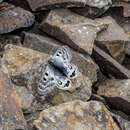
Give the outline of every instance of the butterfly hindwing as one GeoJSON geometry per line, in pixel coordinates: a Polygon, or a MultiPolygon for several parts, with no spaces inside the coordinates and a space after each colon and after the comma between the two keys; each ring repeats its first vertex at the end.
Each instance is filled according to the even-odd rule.
{"type": "Polygon", "coordinates": [[[38,86],[38,93],[41,95],[47,94],[51,92],[53,89],[57,87],[58,88],[63,90],[67,90],[71,85],[71,81],[66,77],[58,70],[54,68],[55,67],[48,65],[50,66],[47,66],[43,74],[38,86]]]}

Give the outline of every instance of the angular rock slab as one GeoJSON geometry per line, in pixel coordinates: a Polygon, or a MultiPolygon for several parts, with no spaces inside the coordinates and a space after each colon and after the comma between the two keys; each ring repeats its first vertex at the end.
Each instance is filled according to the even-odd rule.
{"type": "MultiPolygon", "coordinates": [[[[63,45],[63,44],[56,40],[46,36],[37,35],[33,33],[28,33],[24,32],[23,35],[24,33],[23,42],[23,46],[29,48],[30,48],[34,50],[42,52],[48,55],[49,57],[49,55],[53,55],[54,54],[56,49],[62,45],[63,45]]],[[[90,80],[92,80],[92,82],[96,82],[97,80],[97,75],[98,67],[94,62],[88,55],[86,56],[84,56],[72,50],[71,49],[72,55],[72,59],[73,63],[77,65],[80,72],[84,75],[88,77],[89,77],[90,80]]]]}
{"type": "Polygon", "coordinates": [[[93,130],[100,129],[104,130],[108,129],[119,130],[118,126],[116,124],[113,120],[110,114],[110,113],[102,103],[96,101],[84,102],[83,102],[79,100],[75,100],[75,101],[62,104],[58,106],[52,107],[48,109],[44,110],[40,113],[40,117],[36,120],[34,122],[35,127],[39,130],[47,129],[50,130],[56,129],[71,130],[90,130],[95,129],[93,130]]]}
{"type": "Polygon", "coordinates": [[[68,45],[77,50],[82,52],[86,52],[90,54],[92,54],[93,46],[93,44],[97,35],[98,31],[99,32],[106,27],[103,23],[94,21],[94,20],[89,19],[72,12],[66,9],[59,9],[55,10],[51,10],[46,19],[42,21],[40,28],[41,30],[58,39],[62,42],[68,45]]]}
{"type": "Polygon", "coordinates": [[[112,77],[114,77],[118,79],[129,79],[130,77],[130,70],[129,70],[120,64],[108,54],[104,51],[95,45],[94,44],[94,48],[93,55],[92,55],[95,61],[99,66],[103,73],[104,72],[107,76],[112,77]]]}
{"type": "Polygon", "coordinates": [[[57,8],[74,7],[84,7],[86,2],[85,0],[36,0],[38,1],[32,0],[27,0],[28,3],[30,7],[33,11],[45,10],[57,8]]]}
{"type": "Polygon", "coordinates": [[[119,111],[116,111],[115,109],[113,117],[116,118],[116,119],[119,123],[121,129],[124,130],[130,130],[130,119],[129,115],[125,115],[123,112],[119,111]]]}
{"type": "MultiPolygon", "coordinates": [[[[33,96],[33,100],[34,98],[32,105],[35,107],[39,106],[37,104],[37,103],[42,100],[42,105],[43,102],[42,109],[46,106],[44,105],[49,103],[47,102],[53,102],[53,104],[57,104],[65,102],[75,100],[73,99],[78,99],[86,101],[90,98],[92,92],[91,90],[92,82],[96,81],[96,75],[97,65],[96,67],[92,61],[91,63],[91,59],[88,60],[83,56],[77,53],[72,51],[73,61],[73,63],[77,65],[79,69],[79,72],[78,77],[72,80],[72,86],[68,91],[64,91],[57,89],[50,93],[49,98],[50,96],[49,101],[44,99],[47,97],[44,95],[42,96],[38,95],[37,88],[40,78],[46,66],[48,59],[50,56],[50,52],[55,50],[59,47],[58,45],[52,46],[48,44],[45,44],[44,48],[41,49],[45,50],[44,53],[41,53],[27,48],[15,46],[10,44],[5,46],[5,52],[2,59],[2,68],[4,72],[8,74],[11,78],[12,79],[12,83],[16,84],[18,86],[26,86],[28,89],[30,95],[30,92],[33,96]],[[38,97],[38,102],[34,101],[36,97],[37,99],[38,97]],[[90,71],[91,72],[93,73],[91,75],[90,71]]],[[[22,95],[19,94],[20,97],[19,97],[23,104],[22,109],[28,109],[32,111],[32,107],[31,110],[29,104],[25,107],[25,103],[22,95]]],[[[36,39],[40,38],[37,35],[34,35],[35,42],[39,43],[41,41],[36,39]]],[[[40,105],[40,110],[41,108],[41,106],[40,105]]]]}
{"type": "Polygon", "coordinates": [[[15,30],[20,28],[27,27],[31,26],[34,22],[35,19],[33,14],[28,11],[25,10],[21,8],[17,7],[14,6],[6,3],[2,3],[1,7],[2,6],[6,8],[2,8],[4,9],[0,11],[0,34],[8,33],[15,30]]]}
{"type": "Polygon", "coordinates": [[[47,54],[43,54],[39,52],[31,50],[32,49],[24,48],[19,46],[11,45],[13,44],[9,44],[5,46],[4,50],[4,54],[2,60],[2,68],[3,72],[11,76],[15,76],[25,74],[38,67],[45,61],[46,61],[47,56],[48,56],[47,54]]]}
{"type": "Polygon", "coordinates": [[[128,114],[130,114],[130,81],[129,79],[127,80],[109,80],[105,81],[98,86],[99,90],[98,89],[98,94],[103,96],[107,98],[106,99],[111,106],[115,109],[122,111],[128,114]]]}
{"type": "Polygon", "coordinates": [[[103,49],[103,50],[109,54],[120,63],[122,63],[125,57],[125,51],[124,46],[125,48],[125,43],[129,41],[129,37],[128,36],[125,32],[121,26],[119,26],[113,18],[108,16],[109,17],[100,18],[102,19],[97,19],[97,21],[103,22],[103,23],[108,25],[108,28],[105,30],[99,33],[96,40],[96,45],[103,49]]]}
{"type": "Polygon", "coordinates": [[[27,130],[27,126],[25,121],[23,115],[22,111],[20,107],[21,107],[21,105],[19,101],[18,97],[16,93],[17,92],[13,90],[11,84],[10,84],[8,79],[6,75],[4,75],[1,71],[0,74],[0,129],[3,130],[13,130],[18,129],[23,130],[27,130]]]}

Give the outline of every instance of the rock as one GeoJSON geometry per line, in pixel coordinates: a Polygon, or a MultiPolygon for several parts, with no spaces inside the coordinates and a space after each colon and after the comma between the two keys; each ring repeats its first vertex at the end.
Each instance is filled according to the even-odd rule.
{"type": "Polygon", "coordinates": [[[27,88],[26,88],[22,86],[18,86],[14,85],[14,88],[18,95],[19,101],[21,102],[21,106],[22,110],[26,110],[30,108],[33,102],[34,96],[30,93],[28,92],[27,88]]]}
{"type": "Polygon", "coordinates": [[[16,7],[10,4],[4,3],[3,2],[1,6],[5,7],[6,8],[2,8],[4,9],[0,11],[0,34],[8,33],[15,30],[23,27],[27,27],[31,26],[34,22],[34,15],[31,13],[19,7],[16,7]]]}
{"type": "Polygon", "coordinates": [[[110,0],[97,0],[99,1],[95,0],[86,0],[86,5],[89,5],[91,7],[104,8],[106,10],[112,5],[112,1],[110,0]]]}
{"type": "MultiPolygon", "coordinates": [[[[24,41],[24,45],[29,45],[28,42],[29,40],[29,43],[33,43],[35,44],[30,44],[30,46],[35,47],[36,43],[39,44],[36,49],[37,49],[39,45],[40,48],[40,43],[42,43],[41,45],[45,47],[40,49],[44,52],[42,53],[33,50],[13,45],[6,45],[5,47],[5,51],[2,60],[2,67],[3,71],[9,75],[12,80],[13,81],[11,82],[20,87],[21,86],[27,87],[29,94],[33,97],[35,97],[33,99],[29,99],[29,101],[28,106],[24,107],[26,105],[23,105],[22,109],[26,109],[26,112],[30,112],[38,110],[44,109],[51,104],[55,105],[61,103],[73,100],[74,99],[78,99],[86,101],[90,98],[91,94],[91,89],[92,83],[96,81],[97,67],[91,59],[92,58],[86,58],[80,54],[73,51],[72,52],[72,62],[78,66],[79,73],[77,78],[72,80],[72,87],[67,91],[65,91],[57,89],[48,96],[40,96],[37,91],[37,88],[39,81],[47,63],[49,56],[50,58],[50,53],[55,52],[55,50],[60,46],[55,44],[54,44],[52,39],[41,37],[37,35],[33,34],[25,33],[24,41]],[[30,104],[31,102],[34,102],[30,105],[30,104]]],[[[26,104],[28,101],[24,102],[26,97],[30,96],[25,94],[27,93],[22,94],[19,94],[20,97],[19,97],[22,102],[22,104],[26,104]]]]}
{"type": "Polygon", "coordinates": [[[123,16],[126,17],[130,17],[130,4],[126,2],[120,1],[122,2],[119,2],[115,1],[113,5],[115,7],[123,7],[123,16]]]}
{"type": "Polygon", "coordinates": [[[129,42],[125,44],[125,53],[128,55],[130,55],[130,42],[129,42]]]}
{"type": "Polygon", "coordinates": [[[78,14],[86,17],[91,18],[93,19],[98,17],[102,15],[105,11],[103,8],[99,8],[87,6],[83,7],[77,8],[70,8],[70,10],[78,14]]]}
{"type": "Polygon", "coordinates": [[[103,130],[108,129],[119,130],[118,126],[116,124],[113,120],[110,114],[110,113],[105,106],[101,103],[96,101],[84,102],[83,102],[79,100],[75,100],[75,101],[65,103],[58,106],[52,107],[41,112],[39,118],[36,120],[34,122],[35,127],[39,130],[48,129],[54,129],[73,130],[71,129],[80,130],[97,129],[101,129],[103,130]]]}
{"type": "Polygon", "coordinates": [[[46,61],[47,56],[48,56],[47,54],[43,54],[39,52],[31,50],[31,49],[24,48],[17,46],[9,44],[5,46],[5,49],[4,54],[2,60],[2,68],[3,72],[11,76],[16,76],[21,75],[22,78],[24,74],[25,75],[29,72],[34,69],[37,69],[40,65],[41,64],[45,61],[46,61]]]}
{"type": "Polygon", "coordinates": [[[130,114],[130,81],[129,79],[127,80],[107,80],[102,83],[98,86],[99,90],[98,89],[98,94],[103,96],[107,98],[106,99],[109,105],[113,108],[117,110],[123,111],[124,112],[128,114],[130,114]]]}
{"type": "Polygon", "coordinates": [[[19,103],[18,97],[16,93],[16,91],[14,91],[10,83],[9,84],[9,80],[6,75],[1,72],[0,73],[0,129],[7,130],[13,130],[18,129],[23,130],[27,130],[27,126],[23,116],[23,114],[20,108],[21,106],[20,101],[19,103]]]}
{"type": "Polygon", "coordinates": [[[73,7],[84,7],[86,3],[86,0],[52,0],[54,1],[50,0],[45,0],[47,1],[41,0],[36,0],[38,1],[32,0],[27,0],[28,3],[31,9],[34,11],[46,10],[51,9],[58,8],[73,7]]]}
{"type": "Polygon", "coordinates": [[[110,77],[114,77],[118,79],[129,79],[130,77],[130,71],[120,64],[109,55],[101,49],[95,45],[94,44],[94,49],[92,57],[93,57],[96,62],[99,66],[102,71],[108,76],[110,77]]]}
{"type": "Polygon", "coordinates": [[[8,36],[10,35],[3,35],[5,36],[0,36],[0,56],[4,55],[3,54],[5,44],[6,45],[11,43],[15,45],[21,45],[21,40],[19,36],[14,35],[8,36]]]}
{"type": "Polygon", "coordinates": [[[114,114],[111,115],[117,120],[119,124],[121,129],[124,130],[130,130],[130,118],[126,115],[123,113],[119,111],[114,111],[114,114]]]}
{"type": "MultiPolygon", "coordinates": [[[[59,42],[56,40],[46,36],[42,36],[31,33],[28,33],[24,32],[23,35],[24,35],[23,38],[23,46],[29,48],[30,48],[34,50],[42,52],[48,55],[52,55],[55,51],[56,49],[62,45],[64,45],[60,42],[59,42]]],[[[98,67],[94,62],[88,55],[86,56],[84,56],[72,50],[71,49],[72,55],[72,60],[74,64],[78,65],[78,69],[79,68],[81,73],[86,76],[90,78],[88,79],[91,79],[93,83],[97,81],[97,75],[98,67]]]]}
{"type": "Polygon", "coordinates": [[[66,9],[59,9],[55,10],[52,10],[48,15],[42,22],[40,28],[43,31],[53,36],[58,39],[62,42],[81,52],[86,52],[90,54],[92,54],[93,46],[93,44],[98,32],[99,32],[106,27],[103,23],[97,22],[93,20],[86,18],[70,11],[66,9]]]}
{"type": "Polygon", "coordinates": [[[126,44],[129,40],[129,39],[128,35],[124,32],[123,28],[119,26],[113,18],[108,16],[109,17],[100,18],[102,19],[96,19],[103,22],[103,24],[107,24],[108,26],[109,27],[105,30],[99,33],[97,37],[96,42],[95,42],[97,46],[101,48],[106,52],[109,54],[120,63],[122,63],[125,58],[125,48],[124,50],[125,42],[126,44]]]}
{"type": "Polygon", "coordinates": [[[108,28],[100,33],[98,35],[97,39],[95,40],[100,41],[119,41],[117,40],[122,41],[129,41],[129,39],[128,35],[124,32],[123,28],[119,26],[113,18],[109,16],[106,17],[98,19],[95,20],[98,22],[103,22],[103,24],[107,24],[108,26],[108,28]]]}

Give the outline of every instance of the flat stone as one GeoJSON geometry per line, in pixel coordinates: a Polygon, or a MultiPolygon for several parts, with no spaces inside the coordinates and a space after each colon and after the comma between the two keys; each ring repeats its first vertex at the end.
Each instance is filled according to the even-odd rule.
{"type": "Polygon", "coordinates": [[[130,81],[129,79],[127,80],[107,80],[101,83],[98,88],[99,88],[98,90],[98,94],[103,96],[107,98],[106,101],[107,99],[108,104],[112,106],[112,108],[122,111],[128,114],[130,114],[130,81]]]}
{"type": "Polygon", "coordinates": [[[41,30],[58,39],[62,42],[77,50],[81,52],[86,52],[90,54],[92,54],[93,46],[93,44],[96,38],[98,32],[99,32],[106,27],[101,21],[97,22],[93,20],[86,18],[70,11],[66,9],[56,9],[58,10],[53,10],[49,12],[48,16],[42,22],[40,28],[41,30]]]}
{"type": "Polygon", "coordinates": [[[45,10],[57,8],[73,7],[84,7],[86,3],[86,0],[52,0],[54,1],[50,0],[36,0],[38,1],[32,0],[27,0],[28,3],[30,7],[33,11],[45,10]]]}
{"type": "Polygon", "coordinates": [[[6,75],[1,72],[0,73],[0,129],[3,130],[13,130],[18,129],[23,130],[27,130],[27,126],[25,121],[24,118],[21,108],[21,106],[20,102],[16,93],[16,91],[14,91],[10,83],[8,77],[7,79],[7,75],[6,75]]]}
{"type": "Polygon", "coordinates": [[[10,44],[9,44],[5,46],[4,50],[4,54],[2,60],[2,68],[3,72],[11,76],[23,75],[28,73],[30,71],[37,68],[38,67],[45,61],[46,61],[47,56],[48,56],[47,54],[43,54],[39,52],[26,48],[20,47],[21,46],[17,46],[10,44]]]}
{"type": "MultiPolygon", "coordinates": [[[[24,32],[23,35],[24,35],[23,38],[23,46],[29,48],[46,54],[46,56],[53,55],[53,54],[56,50],[56,49],[62,45],[64,44],[52,38],[45,36],[37,35],[33,33],[28,33],[24,32]]],[[[97,75],[98,67],[94,62],[88,55],[84,56],[80,54],[73,50],[71,50],[72,54],[72,62],[77,65],[78,65],[78,68],[81,73],[86,76],[90,78],[89,79],[93,82],[96,82],[97,80],[97,75]]]]}
{"type": "Polygon", "coordinates": [[[33,14],[28,11],[25,10],[19,7],[16,7],[10,4],[4,3],[3,3],[0,5],[6,8],[2,8],[4,9],[0,11],[0,34],[8,33],[20,28],[32,26],[31,25],[34,23],[35,19],[33,14]]]}
{"type": "Polygon", "coordinates": [[[95,42],[98,47],[102,48],[105,52],[109,54],[120,63],[122,63],[125,58],[125,42],[126,44],[129,40],[129,39],[128,35],[125,32],[121,26],[119,26],[113,18],[108,16],[109,17],[100,18],[102,19],[96,19],[100,21],[100,22],[102,21],[103,23],[108,25],[108,28],[100,33],[98,35],[96,41],[98,42],[95,42]]]}
{"type": "Polygon", "coordinates": [[[83,102],[79,100],[75,100],[75,101],[65,103],[58,106],[52,107],[41,112],[39,118],[36,120],[34,122],[35,127],[39,130],[48,129],[54,129],[73,130],[73,129],[77,130],[81,129],[79,130],[100,129],[104,130],[108,129],[119,130],[118,126],[116,124],[112,118],[109,111],[107,109],[101,102],[93,101],[87,102],[83,102]]]}
{"type": "Polygon", "coordinates": [[[103,22],[103,24],[107,24],[108,26],[108,28],[100,33],[98,35],[97,39],[95,40],[100,41],[118,41],[116,40],[123,41],[129,41],[129,36],[124,32],[123,28],[118,25],[117,23],[112,17],[108,16],[103,18],[97,19],[96,18],[97,22],[103,22]]]}
{"type": "Polygon", "coordinates": [[[77,78],[73,79],[71,88],[67,91],[65,91],[57,89],[54,92],[50,93],[49,97],[49,101],[45,99],[48,98],[46,95],[39,95],[37,91],[37,87],[42,74],[44,70],[48,60],[50,58],[50,54],[54,53],[56,51],[55,50],[60,46],[53,43],[52,40],[46,37],[46,41],[45,38],[34,34],[25,33],[24,42],[23,41],[24,45],[29,45],[28,42],[31,43],[30,46],[35,47],[36,43],[40,45],[41,42],[43,47],[40,49],[44,52],[41,52],[43,53],[26,48],[13,45],[10,44],[5,46],[5,51],[2,60],[2,67],[3,71],[9,75],[13,84],[17,86],[23,86],[27,88],[29,93],[30,94],[28,95],[20,94],[19,93],[19,97],[23,105],[22,108],[28,110],[28,112],[32,111],[36,111],[38,109],[45,109],[46,104],[50,102],[56,105],[57,104],[73,100],[74,99],[78,99],[86,101],[90,98],[92,92],[91,89],[92,83],[96,81],[97,77],[97,72],[98,68],[96,64],[94,63],[90,57],[89,58],[85,57],[82,55],[73,51],[72,52],[72,62],[78,66],[79,73],[77,78]],[[29,96],[31,93],[33,98],[34,99],[30,99],[28,104],[26,107],[25,105],[27,102],[25,98],[29,96]],[[31,102],[33,102],[31,105],[33,106],[29,106],[31,102]],[[42,101],[45,100],[44,102],[42,101]],[[31,108],[33,107],[34,109],[31,108]]]}
{"type": "Polygon", "coordinates": [[[118,79],[129,79],[130,77],[130,70],[129,70],[120,64],[108,54],[106,52],[95,45],[94,44],[94,49],[92,57],[93,57],[95,61],[99,66],[103,73],[104,72],[107,76],[112,77],[114,77],[118,79]]]}

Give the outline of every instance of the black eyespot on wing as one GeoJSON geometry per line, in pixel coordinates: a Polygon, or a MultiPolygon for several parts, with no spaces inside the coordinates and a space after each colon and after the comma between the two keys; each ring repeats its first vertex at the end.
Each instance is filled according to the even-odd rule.
{"type": "Polygon", "coordinates": [[[48,73],[46,71],[45,75],[48,76],[48,73]]]}
{"type": "Polygon", "coordinates": [[[70,81],[66,81],[68,82],[64,85],[68,87],[70,85],[70,81]]]}
{"type": "Polygon", "coordinates": [[[74,78],[76,74],[76,70],[75,72],[74,70],[70,76],[72,78],[73,76],[74,78]]]}
{"type": "Polygon", "coordinates": [[[47,80],[44,76],[43,81],[47,81],[47,80]]]}

